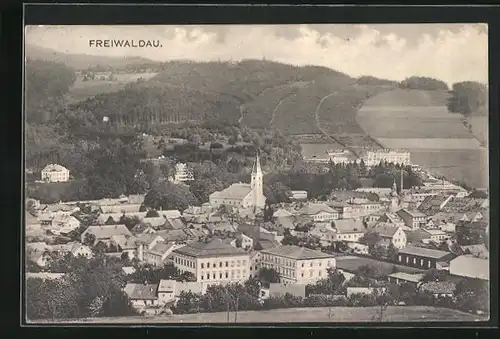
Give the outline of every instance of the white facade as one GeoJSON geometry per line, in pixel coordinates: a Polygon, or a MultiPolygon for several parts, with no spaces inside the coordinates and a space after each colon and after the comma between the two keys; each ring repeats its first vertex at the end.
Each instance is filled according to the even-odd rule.
{"type": "Polygon", "coordinates": [[[383,150],[379,151],[367,151],[365,162],[366,166],[377,166],[381,161],[385,161],[389,163],[401,164],[408,165],[410,164],[410,152],[405,151],[387,150],[383,150]]]}
{"type": "Polygon", "coordinates": [[[193,180],[193,174],[192,172],[185,163],[179,163],[175,165],[175,174],[173,180],[173,182],[178,183],[180,183],[193,180]]]}
{"type": "Polygon", "coordinates": [[[67,182],[69,179],[69,170],[66,168],[60,165],[54,164],[48,164],[41,172],[41,179],[42,181],[51,182],[67,182]]]}

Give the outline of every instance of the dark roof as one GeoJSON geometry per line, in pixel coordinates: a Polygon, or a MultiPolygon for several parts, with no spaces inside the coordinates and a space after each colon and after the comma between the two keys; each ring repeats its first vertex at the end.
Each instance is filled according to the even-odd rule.
{"type": "Polygon", "coordinates": [[[439,259],[451,254],[452,253],[444,251],[417,247],[409,246],[399,250],[399,254],[403,254],[420,256],[423,257],[439,259]]]}
{"type": "Polygon", "coordinates": [[[206,242],[201,241],[193,243],[180,248],[173,251],[177,253],[195,257],[209,257],[214,256],[237,255],[245,255],[246,253],[244,250],[234,247],[217,238],[206,242]]]}
{"type": "Polygon", "coordinates": [[[172,218],[167,218],[165,223],[164,226],[166,229],[177,230],[186,228],[186,226],[180,218],[170,219],[172,218]]]}
{"type": "Polygon", "coordinates": [[[381,236],[379,237],[388,238],[392,238],[395,234],[400,228],[400,227],[389,225],[383,224],[385,225],[382,225],[372,228],[373,231],[378,233],[381,236]]]}

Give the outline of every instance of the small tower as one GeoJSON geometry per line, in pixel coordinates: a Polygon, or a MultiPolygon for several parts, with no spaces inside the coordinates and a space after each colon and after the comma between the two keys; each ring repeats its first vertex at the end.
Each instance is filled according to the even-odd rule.
{"type": "Polygon", "coordinates": [[[263,208],[265,205],[265,198],[263,192],[263,174],[261,168],[259,154],[257,151],[256,160],[253,166],[251,177],[251,186],[253,194],[253,202],[255,207],[259,208],[263,208]]]}
{"type": "Polygon", "coordinates": [[[401,197],[403,193],[404,181],[404,174],[403,167],[401,167],[400,178],[400,193],[401,197]]]}
{"type": "Polygon", "coordinates": [[[399,207],[399,198],[397,192],[397,187],[395,177],[393,183],[393,184],[391,192],[391,201],[390,212],[394,212],[393,213],[397,211],[399,207]]]}

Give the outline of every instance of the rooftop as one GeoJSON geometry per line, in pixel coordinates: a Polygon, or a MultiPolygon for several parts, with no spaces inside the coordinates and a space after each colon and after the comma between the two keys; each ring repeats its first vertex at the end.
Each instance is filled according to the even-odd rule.
{"type": "Polygon", "coordinates": [[[490,260],[476,257],[470,254],[458,256],[450,262],[450,274],[455,275],[471,278],[486,280],[489,280],[489,261],[490,260]]]}
{"type": "Polygon", "coordinates": [[[399,254],[415,255],[418,256],[432,258],[439,259],[451,254],[452,253],[444,251],[417,247],[409,246],[399,250],[399,254]]]}
{"type": "Polygon", "coordinates": [[[400,228],[396,226],[384,224],[373,228],[373,231],[377,232],[380,236],[380,237],[387,238],[392,238],[400,228]]]}
{"type": "Polygon", "coordinates": [[[132,236],[132,234],[125,225],[105,225],[101,226],[89,226],[82,235],[89,233],[93,234],[96,238],[96,240],[101,239],[108,239],[115,235],[125,235],[132,236]]]}
{"type": "Polygon", "coordinates": [[[334,258],[333,255],[310,249],[309,248],[290,245],[284,246],[278,246],[273,248],[267,249],[260,251],[263,253],[281,256],[298,260],[318,259],[325,258],[334,258]]]}
{"type": "Polygon", "coordinates": [[[304,215],[315,215],[322,212],[336,214],[334,213],[338,213],[333,209],[327,205],[322,203],[310,203],[303,207],[297,212],[304,215]]]}
{"type": "Polygon", "coordinates": [[[357,219],[343,219],[341,220],[337,220],[333,221],[334,227],[337,231],[339,233],[357,233],[361,232],[362,233],[366,231],[365,227],[362,221],[357,219]]]}
{"type": "Polygon", "coordinates": [[[426,215],[418,211],[414,211],[406,209],[402,209],[398,211],[397,212],[398,216],[401,216],[401,214],[407,214],[414,218],[421,217],[426,217],[426,215]]]}
{"type": "Polygon", "coordinates": [[[68,169],[63,166],[56,164],[48,164],[50,165],[46,165],[42,170],[43,171],[68,171],[68,169]]]}
{"type": "Polygon", "coordinates": [[[158,286],[157,284],[132,284],[130,283],[125,286],[124,292],[128,295],[129,299],[134,300],[153,300],[157,299],[156,293],[158,286]]]}
{"type": "Polygon", "coordinates": [[[221,240],[216,238],[207,242],[203,242],[203,241],[190,244],[178,249],[173,251],[177,253],[195,257],[205,257],[235,255],[246,255],[247,253],[241,249],[232,246],[226,243],[221,240]]]}
{"type": "Polygon", "coordinates": [[[240,183],[236,183],[221,191],[212,193],[210,196],[211,198],[224,199],[228,199],[241,200],[247,196],[251,191],[251,185],[249,184],[240,183]]]}
{"type": "Polygon", "coordinates": [[[167,243],[161,242],[159,242],[148,251],[150,253],[162,256],[171,249],[174,245],[174,243],[172,242],[167,243]]]}
{"type": "Polygon", "coordinates": [[[413,282],[417,283],[420,282],[424,275],[425,274],[412,274],[401,272],[397,272],[389,275],[389,277],[394,278],[401,280],[413,282]]]}

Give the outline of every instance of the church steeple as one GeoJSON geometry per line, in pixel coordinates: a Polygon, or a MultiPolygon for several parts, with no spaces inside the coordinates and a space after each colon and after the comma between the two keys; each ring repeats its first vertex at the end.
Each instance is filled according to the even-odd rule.
{"type": "Polygon", "coordinates": [[[256,159],[253,166],[252,172],[252,176],[256,174],[258,174],[262,175],[261,165],[260,164],[259,151],[257,151],[256,158],[256,159]]]}
{"type": "Polygon", "coordinates": [[[257,152],[255,161],[253,167],[251,177],[251,184],[253,199],[253,205],[259,208],[263,208],[265,204],[265,197],[263,193],[263,175],[260,162],[259,152],[257,152]]]}

